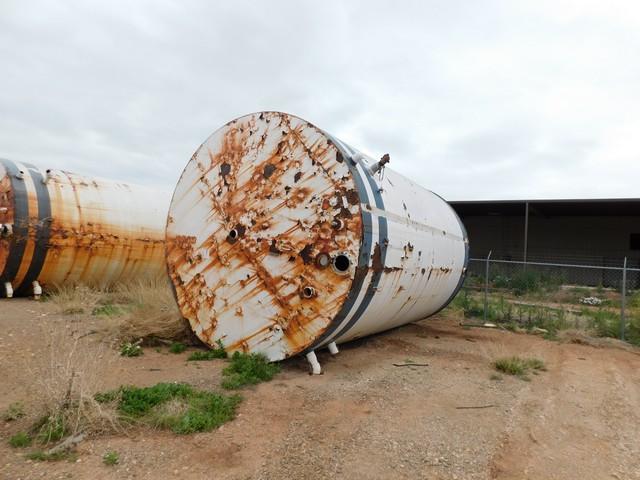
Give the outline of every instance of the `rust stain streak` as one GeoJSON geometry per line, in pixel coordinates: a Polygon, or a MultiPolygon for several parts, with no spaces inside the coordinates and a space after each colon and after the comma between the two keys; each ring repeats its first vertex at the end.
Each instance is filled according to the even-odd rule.
{"type": "MultiPolygon", "coordinates": [[[[174,233],[168,232],[167,251],[169,269],[183,313],[198,330],[203,340],[213,342],[219,321],[240,323],[235,328],[230,325],[225,329],[243,328],[247,312],[263,309],[279,313],[261,324],[251,317],[242,336],[228,340],[230,349],[247,348],[256,343],[268,345],[274,323],[281,326],[280,332],[292,351],[296,351],[312,342],[314,332],[323,330],[332,317],[327,308],[337,310],[347,296],[353,275],[340,275],[332,269],[319,269],[313,260],[321,252],[335,253],[338,248],[352,252],[352,259],[356,259],[362,228],[358,202],[353,201],[354,186],[345,165],[340,166],[345,171],[334,179],[334,171],[326,166],[324,156],[336,164],[335,145],[323,141],[325,135],[313,133],[318,137],[309,148],[301,134],[307,123],[292,127],[285,116],[267,114],[229,123],[222,129],[218,140],[202,146],[192,159],[193,174],[185,174],[189,186],[199,192],[199,197],[209,199],[211,207],[204,221],[212,224],[205,237],[194,239],[191,245],[181,245],[174,233]],[[212,313],[206,318],[201,316],[203,304],[212,313]],[[315,292],[311,295],[303,295],[303,290],[315,292]]],[[[171,214],[170,229],[181,221],[171,214]]]]}

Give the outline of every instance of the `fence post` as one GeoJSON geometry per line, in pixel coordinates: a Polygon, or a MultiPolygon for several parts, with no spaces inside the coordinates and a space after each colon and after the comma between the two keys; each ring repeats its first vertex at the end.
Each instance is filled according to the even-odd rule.
{"type": "Polygon", "coordinates": [[[490,260],[492,252],[493,251],[489,251],[486,261],[485,277],[485,281],[484,304],[484,322],[487,323],[488,301],[489,278],[489,272],[490,260]]]}
{"type": "Polygon", "coordinates": [[[622,277],[622,287],[621,292],[622,296],[621,301],[621,307],[620,330],[620,339],[625,341],[625,318],[626,296],[627,270],[627,257],[624,258],[622,277]]]}

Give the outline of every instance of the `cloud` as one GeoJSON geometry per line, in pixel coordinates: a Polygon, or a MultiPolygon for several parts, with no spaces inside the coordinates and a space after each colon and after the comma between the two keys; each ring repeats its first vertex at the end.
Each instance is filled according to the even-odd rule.
{"type": "Polygon", "coordinates": [[[242,114],[263,109],[282,110],[299,115],[375,157],[391,153],[391,167],[450,199],[639,196],[636,185],[640,172],[640,89],[639,38],[640,9],[635,2],[555,1],[492,1],[484,2],[386,1],[316,2],[290,1],[256,2],[155,1],[71,2],[4,0],[0,5],[0,112],[0,155],[35,164],[171,188],[193,152],[217,127],[242,114]]]}

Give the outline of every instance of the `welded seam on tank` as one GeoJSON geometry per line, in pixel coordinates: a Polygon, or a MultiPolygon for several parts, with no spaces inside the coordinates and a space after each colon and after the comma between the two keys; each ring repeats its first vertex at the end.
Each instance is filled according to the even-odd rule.
{"type": "MultiPolygon", "coordinates": [[[[388,223],[386,217],[382,215],[377,215],[378,219],[378,245],[380,253],[380,262],[381,268],[373,271],[370,283],[364,297],[353,316],[339,332],[334,336],[334,341],[345,335],[359,320],[370,304],[379,285],[384,269],[386,259],[388,243],[388,223]]],[[[372,191],[376,207],[380,210],[384,210],[384,201],[381,194],[380,188],[375,181],[366,166],[361,163],[365,175],[372,191]]]]}
{"type": "Polygon", "coordinates": [[[28,197],[26,187],[23,180],[17,179],[20,171],[17,165],[13,162],[7,159],[0,159],[6,170],[9,177],[14,199],[14,214],[13,235],[10,244],[9,256],[3,272],[0,276],[0,281],[5,282],[11,282],[19,270],[24,254],[28,238],[28,197]]]}
{"type": "MultiPolygon", "coordinates": [[[[360,295],[367,274],[373,238],[372,223],[372,215],[368,212],[361,208],[363,227],[363,235],[358,258],[358,262],[354,279],[346,299],[337,315],[333,319],[323,333],[308,347],[302,352],[305,354],[313,350],[319,346],[335,332],[349,315],[360,295]]],[[[352,154],[347,146],[337,139],[325,132],[323,132],[331,141],[336,147],[346,163],[352,176],[357,189],[361,204],[369,202],[369,197],[364,183],[356,166],[351,163],[351,158],[352,154]]]]}
{"type": "MultiPolygon", "coordinates": [[[[75,202],[75,205],[69,207],[76,209],[78,213],[78,225],[84,225],[84,217],[79,195],[78,192],[77,187],[73,180],[71,172],[64,171],[60,172],[67,178],[69,185],[72,189],[75,202]]],[[[71,261],[66,272],[64,273],[63,282],[67,282],[69,280],[69,276],[73,273],[77,266],[76,261],[78,257],[78,248],[74,248],[72,251],[71,261]]],[[[80,273],[76,277],[75,281],[82,281],[84,280],[83,276],[87,269],[88,265],[91,260],[91,255],[88,255],[81,269],[77,268],[80,273]]]]}
{"type": "MultiPolygon", "coordinates": [[[[370,212],[378,216],[382,215],[389,221],[407,226],[413,227],[417,230],[427,232],[433,234],[442,234],[443,230],[439,228],[407,218],[397,214],[380,209],[376,207],[370,207],[370,212]]],[[[464,241],[464,237],[447,232],[447,237],[461,241],[464,241]]]]}
{"type": "MultiPolygon", "coordinates": [[[[29,288],[33,281],[37,280],[43,268],[48,248],[50,236],[51,214],[51,202],[48,188],[41,173],[35,166],[25,163],[35,187],[38,209],[38,222],[36,228],[36,236],[35,247],[30,266],[21,284],[14,288],[21,290],[29,288]]],[[[21,291],[18,293],[26,293],[21,291]]]]}

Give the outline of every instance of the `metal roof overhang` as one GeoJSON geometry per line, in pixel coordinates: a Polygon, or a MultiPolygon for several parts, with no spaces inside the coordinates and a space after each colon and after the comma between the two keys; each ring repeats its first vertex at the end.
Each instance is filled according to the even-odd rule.
{"type": "Polygon", "coordinates": [[[461,217],[478,216],[524,216],[526,204],[529,203],[529,214],[548,217],[563,216],[640,216],[640,198],[626,198],[624,199],[569,199],[547,200],[490,200],[468,201],[451,201],[450,204],[461,217]]]}

